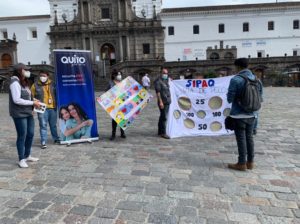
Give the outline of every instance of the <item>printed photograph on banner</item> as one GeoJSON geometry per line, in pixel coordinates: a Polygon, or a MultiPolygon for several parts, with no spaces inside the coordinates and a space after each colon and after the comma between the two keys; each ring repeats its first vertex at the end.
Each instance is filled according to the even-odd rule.
{"type": "Polygon", "coordinates": [[[114,86],[109,90],[99,97],[98,96],[97,101],[103,108],[116,122],[124,131],[132,124],[135,119],[150,101],[152,97],[152,95],[136,81],[132,77],[128,76],[127,78],[123,80],[118,84],[114,86]]]}
{"type": "Polygon", "coordinates": [[[94,87],[92,75],[91,56],[90,51],[74,50],[54,50],[55,60],[56,90],[57,94],[59,123],[60,137],[62,144],[68,144],[82,142],[88,142],[99,139],[97,127],[96,110],[95,106],[94,87]]]}
{"type": "Polygon", "coordinates": [[[71,102],[67,105],[63,105],[59,107],[59,121],[60,139],[63,141],[68,141],[78,139],[84,139],[91,138],[91,129],[93,125],[94,121],[91,119],[89,119],[86,113],[78,103],[71,102]]]}
{"type": "Polygon", "coordinates": [[[189,136],[199,136],[203,135],[210,136],[214,136],[231,134],[233,133],[225,129],[224,122],[225,118],[229,115],[231,104],[227,103],[227,97],[228,87],[232,76],[209,79],[194,79],[176,80],[170,81],[170,89],[172,100],[169,111],[167,126],[167,133],[171,138],[189,136]]]}

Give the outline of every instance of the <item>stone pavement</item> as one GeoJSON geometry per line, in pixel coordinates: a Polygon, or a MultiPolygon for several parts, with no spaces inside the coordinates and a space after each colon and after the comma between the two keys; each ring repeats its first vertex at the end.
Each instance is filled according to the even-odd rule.
{"type": "Polygon", "coordinates": [[[40,158],[39,163],[31,164],[29,169],[21,169],[16,166],[17,156],[15,144],[16,135],[12,120],[8,115],[8,94],[0,94],[0,180],[0,223],[43,224],[47,223],[94,224],[111,224],[164,223],[168,224],[183,223],[202,224],[247,223],[264,223],[277,224],[300,223],[300,94],[300,88],[266,88],[264,105],[260,117],[260,126],[255,140],[257,168],[251,171],[242,172],[226,169],[227,162],[237,162],[235,136],[182,138],[169,140],[161,139],[156,136],[157,130],[158,111],[155,99],[147,106],[133,126],[126,132],[127,139],[118,138],[113,142],[109,141],[111,121],[107,114],[97,104],[98,121],[100,140],[91,144],[79,144],[69,147],[50,144],[46,150],[39,149],[38,123],[36,122],[36,132],[32,155],[40,158]]]}

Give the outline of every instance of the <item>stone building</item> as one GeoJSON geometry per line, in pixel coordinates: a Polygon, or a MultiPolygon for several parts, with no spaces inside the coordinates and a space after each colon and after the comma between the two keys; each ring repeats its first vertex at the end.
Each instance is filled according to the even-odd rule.
{"type": "Polygon", "coordinates": [[[112,66],[121,63],[126,62],[126,68],[123,64],[120,68],[126,75],[137,74],[137,80],[145,71],[153,71],[153,74],[157,72],[157,60],[161,60],[164,55],[164,44],[163,46],[164,34],[160,19],[155,14],[154,18],[140,18],[135,15],[132,8],[131,0],[78,0],[77,9],[73,10],[74,16],[70,21],[66,19],[64,22],[59,22],[58,15],[60,5],[56,3],[55,10],[51,8],[52,25],[48,34],[51,40],[50,50],[57,49],[80,49],[91,50],[92,54],[96,86],[108,79],[112,66]],[[139,61],[146,61],[145,65],[141,67],[139,61]]]}

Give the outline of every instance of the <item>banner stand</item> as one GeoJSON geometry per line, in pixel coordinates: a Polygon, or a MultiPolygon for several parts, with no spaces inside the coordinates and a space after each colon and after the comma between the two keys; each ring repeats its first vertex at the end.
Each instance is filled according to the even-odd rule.
{"type": "Polygon", "coordinates": [[[77,139],[70,141],[61,141],[60,143],[61,145],[65,145],[70,146],[71,144],[84,143],[91,143],[95,141],[97,141],[100,139],[97,137],[93,138],[81,139],[77,139]]]}
{"type": "Polygon", "coordinates": [[[81,143],[99,140],[99,136],[97,126],[96,108],[95,101],[94,88],[91,58],[91,51],[73,49],[69,50],[63,49],[55,49],[54,51],[55,64],[56,90],[58,114],[59,118],[58,120],[60,133],[61,145],[65,144],[69,146],[74,143],[81,143]]]}

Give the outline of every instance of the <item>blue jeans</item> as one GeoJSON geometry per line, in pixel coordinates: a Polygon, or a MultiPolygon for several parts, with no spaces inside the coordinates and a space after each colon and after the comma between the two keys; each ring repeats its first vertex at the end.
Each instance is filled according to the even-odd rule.
{"type": "Polygon", "coordinates": [[[57,114],[56,109],[45,109],[47,110],[43,113],[37,113],[39,122],[40,130],[41,144],[46,144],[47,142],[47,123],[49,123],[51,134],[54,141],[57,140],[59,140],[59,137],[57,133],[57,114]]]}
{"type": "Polygon", "coordinates": [[[254,148],[253,133],[254,117],[252,118],[235,119],[236,123],[236,126],[235,133],[238,149],[239,156],[238,157],[238,163],[241,164],[245,164],[247,160],[247,162],[253,162],[254,158],[254,148]],[[246,157],[247,155],[247,159],[246,161],[246,157]]]}
{"type": "Polygon", "coordinates": [[[164,108],[162,109],[158,108],[160,109],[160,115],[158,125],[158,135],[166,134],[166,123],[169,109],[169,105],[164,105],[164,108]]]}
{"type": "Polygon", "coordinates": [[[17,139],[16,143],[18,154],[19,160],[25,159],[29,156],[31,152],[31,148],[33,140],[34,132],[34,120],[33,116],[28,116],[30,117],[20,118],[13,118],[15,125],[17,133],[17,139]]]}

